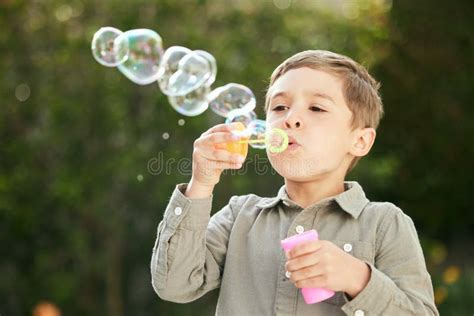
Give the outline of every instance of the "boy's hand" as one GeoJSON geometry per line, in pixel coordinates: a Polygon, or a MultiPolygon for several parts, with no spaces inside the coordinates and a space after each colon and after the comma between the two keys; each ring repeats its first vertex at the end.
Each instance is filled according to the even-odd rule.
{"type": "Polygon", "coordinates": [[[365,288],[370,278],[370,269],[368,265],[362,261],[345,252],[329,241],[325,240],[319,240],[302,243],[294,247],[291,251],[287,252],[287,257],[286,270],[291,273],[291,281],[299,288],[323,288],[335,291],[341,291],[345,292],[352,298],[365,288]]]}
{"type": "Polygon", "coordinates": [[[211,194],[214,186],[219,182],[221,173],[225,169],[238,169],[242,167],[245,157],[238,154],[233,154],[226,150],[217,148],[223,148],[217,144],[239,141],[240,137],[235,135],[231,132],[234,124],[220,124],[211,128],[202,134],[194,143],[192,177],[187,189],[185,195],[192,198],[202,198],[211,194]]]}

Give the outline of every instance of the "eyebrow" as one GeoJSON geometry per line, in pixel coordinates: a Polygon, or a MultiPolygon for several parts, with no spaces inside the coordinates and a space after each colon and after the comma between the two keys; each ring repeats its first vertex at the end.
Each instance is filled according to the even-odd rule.
{"type": "MultiPolygon", "coordinates": [[[[311,93],[307,93],[310,94],[313,96],[326,99],[330,101],[334,104],[336,104],[332,97],[324,93],[318,92],[315,92],[311,93]]],[[[272,95],[270,100],[274,99],[278,97],[290,97],[292,96],[288,93],[284,91],[280,91],[273,95],[272,95]]]]}
{"type": "Polygon", "coordinates": [[[312,94],[314,95],[312,96],[314,96],[326,99],[330,101],[334,104],[335,104],[335,100],[334,102],[333,98],[326,94],[317,92],[312,94]]]}
{"type": "Polygon", "coordinates": [[[271,99],[274,99],[278,97],[289,97],[291,96],[287,93],[283,91],[281,91],[271,96],[271,99]]]}

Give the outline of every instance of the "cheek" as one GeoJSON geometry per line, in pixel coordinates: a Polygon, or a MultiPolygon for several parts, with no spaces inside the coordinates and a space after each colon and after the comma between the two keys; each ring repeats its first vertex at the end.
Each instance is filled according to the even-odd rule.
{"type": "Polygon", "coordinates": [[[332,131],[331,133],[326,133],[314,136],[319,138],[321,144],[327,149],[332,150],[330,151],[346,150],[348,146],[350,140],[350,136],[345,129],[341,128],[343,127],[338,128],[331,127],[333,128],[326,129],[332,131]]]}
{"type": "Polygon", "coordinates": [[[266,115],[266,119],[265,119],[267,126],[267,128],[271,128],[275,127],[282,128],[283,126],[284,121],[284,117],[280,115],[281,116],[279,116],[272,112],[267,112],[266,115]]]}

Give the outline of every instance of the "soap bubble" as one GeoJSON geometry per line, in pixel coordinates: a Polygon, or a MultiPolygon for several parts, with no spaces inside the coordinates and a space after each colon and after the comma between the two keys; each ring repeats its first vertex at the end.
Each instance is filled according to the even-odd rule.
{"type": "Polygon", "coordinates": [[[169,102],[174,109],[179,113],[183,115],[190,116],[196,116],[202,113],[207,110],[208,106],[208,101],[206,97],[210,91],[210,87],[203,86],[183,96],[169,96],[168,98],[169,102]]]}
{"type": "Polygon", "coordinates": [[[129,53],[128,59],[122,64],[118,65],[118,69],[128,78],[135,83],[142,85],[150,84],[158,79],[158,71],[161,59],[163,55],[162,40],[160,36],[154,31],[147,29],[135,29],[122,33],[116,40],[116,42],[128,41],[129,53]]]}
{"type": "Polygon", "coordinates": [[[187,48],[180,46],[172,46],[165,51],[159,67],[158,83],[161,90],[165,95],[170,95],[169,81],[171,76],[178,71],[178,65],[180,60],[186,55],[192,51],[187,48]]]}
{"type": "Polygon", "coordinates": [[[210,54],[204,51],[192,51],[184,47],[178,46],[174,46],[167,49],[160,64],[158,84],[163,93],[169,96],[182,96],[203,86],[210,86],[215,80],[217,69],[215,58],[210,54]]]}
{"type": "Polygon", "coordinates": [[[229,112],[235,109],[242,109],[249,112],[255,109],[256,103],[255,97],[252,91],[246,86],[234,83],[230,83],[226,85],[215,89],[208,95],[209,104],[212,110],[217,114],[224,117],[228,116],[229,112]]]}
{"type": "Polygon", "coordinates": [[[280,153],[284,151],[288,146],[288,137],[287,133],[283,130],[278,128],[274,128],[268,129],[265,121],[257,119],[253,121],[248,125],[247,130],[249,137],[248,141],[250,146],[257,149],[263,149],[267,148],[270,153],[280,153]]]}
{"type": "Polygon", "coordinates": [[[240,109],[235,109],[229,112],[225,121],[226,125],[235,122],[240,122],[247,126],[253,121],[257,119],[257,114],[253,111],[245,111],[244,109],[238,108],[240,109]]]}
{"type": "Polygon", "coordinates": [[[125,38],[119,41],[116,40],[123,32],[113,27],[101,27],[94,35],[92,41],[91,47],[92,53],[95,59],[101,64],[108,67],[114,67],[119,65],[126,61],[128,57],[129,51],[128,40],[125,38]]]}
{"type": "Polygon", "coordinates": [[[258,119],[253,121],[249,124],[247,128],[249,136],[249,143],[253,148],[262,149],[266,148],[266,122],[258,119]]]}
{"type": "Polygon", "coordinates": [[[168,96],[169,103],[178,112],[184,115],[193,116],[201,114],[210,106],[213,111],[219,115],[227,118],[226,122],[242,122],[245,126],[256,120],[256,115],[253,111],[256,105],[255,96],[249,88],[243,85],[233,83],[211,90],[211,85],[215,82],[217,71],[217,65],[214,56],[203,50],[193,50],[180,46],[173,46],[163,52],[161,36],[150,29],[135,29],[124,32],[112,27],[103,27],[94,36],[91,47],[94,56],[98,62],[109,67],[116,66],[129,79],[135,83],[145,85],[157,81],[162,92],[168,96]]]}
{"type": "Polygon", "coordinates": [[[169,88],[167,92],[169,96],[179,96],[184,95],[200,87],[209,79],[210,73],[210,66],[207,60],[196,53],[192,52],[182,58],[178,64],[178,70],[169,78],[168,87],[169,88]]]}
{"type": "Polygon", "coordinates": [[[217,72],[217,65],[214,56],[207,52],[202,50],[195,50],[194,52],[196,53],[205,59],[206,59],[209,64],[210,68],[210,75],[208,79],[205,83],[205,85],[210,87],[214,82],[216,78],[217,72]]]}

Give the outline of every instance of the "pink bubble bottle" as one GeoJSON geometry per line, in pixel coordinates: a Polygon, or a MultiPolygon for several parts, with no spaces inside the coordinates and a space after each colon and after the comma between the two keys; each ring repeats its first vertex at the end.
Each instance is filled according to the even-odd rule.
{"type": "MultiPolygon", "coordinates": [[[[331,297],[335,294],[334,291],[329,290],[322,288],[302,288],[301,292],[306,303],[307,304],[312,304],[320,302],[327,299],[331,297]]],[[[287,252],[300,243],[312,240],[318,240],[318,235],[317,231],[313,229],[297,235],[292,236],[281,241],[282,248],[287,252]]]]}

